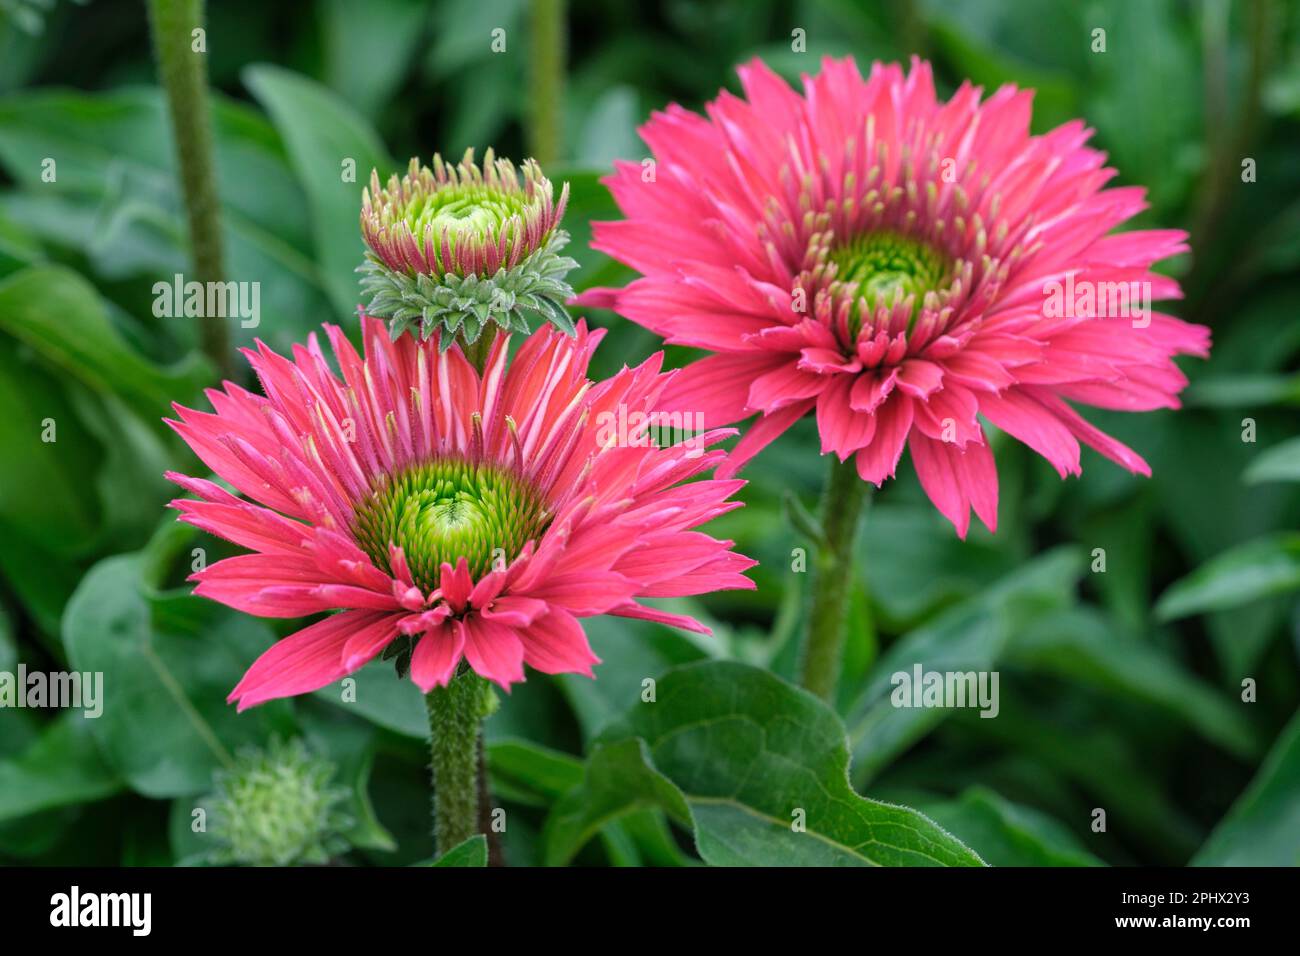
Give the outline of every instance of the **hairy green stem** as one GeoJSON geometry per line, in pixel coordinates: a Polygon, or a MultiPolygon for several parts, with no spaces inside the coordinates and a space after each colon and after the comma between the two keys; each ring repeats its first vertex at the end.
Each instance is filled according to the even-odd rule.
{"type": "MultiPolygon", "coordinates": [[[[194,279],[203,283],[224,281],[223,248],[207,90],[206,52],[194,49],[198,42],[194,31],[205,28],[202,0],[147,0],[160,82],[166,92],[179,169],[181,190],[186,208],[194,279]]],[[[223,317],[208,316],[200,323],[201,346],[224,378],[231,374],[227,327],[223,317]]]]}
{"type": "Polygon", "coordinates": [[[480,735],[487,697],[486,682],[466,666],[446,687],[436,687],[425,697],[431,733],[431,766],[434,791],[434,830],[437,853],[443,854],[483,830],[480,815],[480,735]]]}
{"type": "Polygon", "coordinates": [[[530,15],[530,50],[529,67],[530,107],[527,114],[526,129],[529,153],[543,167],[559,158],[563,133],[563,107],[566,53],[565,46],[565,0],[532,0],[530,15]]]}
{"type": "Polygon", "coordinates": [[[853,577],[855,543],[869,487],[858,475],[853,461],[841,462],[833,457],[823,496],[821,521],[822,539],[818,544],[800,683],[823,700],[832,701],[838,684],[843,653],[849,592],[853,577]]]}

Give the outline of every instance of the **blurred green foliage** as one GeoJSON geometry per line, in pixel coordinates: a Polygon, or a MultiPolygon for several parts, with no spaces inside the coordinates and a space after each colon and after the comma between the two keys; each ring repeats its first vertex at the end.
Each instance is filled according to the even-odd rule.
{"type": "MultiPolygon", "coordinates": [[[[971,861],[930,822],[875,800],[915,806],[993,865],[1300,863],[1300,451],[1295,443],[1300,370],[1300,11],[1286,2],[757,1],[623,3],[572,0],[562,168],[580,287],[623,282],[631,273],[586,247],[590,220],[618,218],[600,179],[614,158],[643,157],[635,126],[671,100],[697,110],[721,88],[736,89],[733,65],[757,54],[793,80],[825,54],[933,60],[945,93],[962,81],[1034,86],[1036,131],[1082,115],[1125,182],[1147,186],[1151,207],[1140,222],[1190,230],[1194,254],[1166,264],[1187,292],[1174,311],[1214,328],[1212,360],[1184,365],[1193,380],[1185,411],[1088,416],[1149,458],[1155,477],[1141,480],[1086,452],[1084,479],[1061,483],[1047,464],[1011,440],[995,444],[1002,487],[999,531],[958,541],[905,467],[869,512],[838,715],[772,677],[793,675],[805,576],[791,572],[791,549],[807,546],[781,508],[787,490],[811,503],[824,471],[807,421],[750,466],[743,507],[714,526],[759,561],[756,590],[678,602],[716,627],[709,639],[623,619],[590,621],[599,679],[533,677],[488,722],[493,789],[510,814],[504,849],[510,863],[830,862],[799,855],[772,791],[829,792],[846,844],[863,824],[899,830],[882,862],[971,861]],[[920,661],[929,669],[1000,671],[1001,714],[891,707],[890,674],[920,661]],[[725,728],[696,742],[703,765],[656,744],[674,725],[700,719],[725,728]],[[635,711],[646,678],[660,678],[656,727],[635,711]],[[811,731],[804,740],[763,729],[775,714],[811,731]],[[744,790],[751,765],[770,776],[770,790],[744,790]],[[793,29],[806,31],[806,53],[791,50],[793,29]],[[1091,52],[1096,28],[1106,30],[1106,52],[1091,52]]],[[[182,582],[199,547],[214,561],[225,546],[173,522],[163,470],[201,468],[161,423],[171,401],[198,405],[213,375],[190,322],[153,316],[151,286],[186,268],[183,211],[141,3],[0,2],[0,668],[103,670],[113,707],[100,719],[0,708],[0,861],[167,865],[205,852],[190,815],[238,745],[298,734],[340,769],[356,862],[416,864],[431,858],[421,699],[383,665],[361,671],[353,704],[336,687],[236,716],[223,699],[255,654],[299,622],[260,622],[189,595],[182,582]],[[40,440],[46,419],[57,422],[57,442],[40,440]],[[44,159],[56,159],[57,181],[43,180],[44,159]]],[[[494,145],[504,155],[522,154],[528,20],[525,0],[321,0],[283,5],[229,0],[209,5],[208,48],[229,278],[262,283],[262,327],[230,330],[240,346],[259,336],[281,351],[330,320],[355,329],[358,184],[341,181],[340,163],[355,159],[359,181],[408,157],[494,145]],[[506,29],[506,52],[490,50],[494,28],[506,29]]],[[[659,347],[651,333],[606,313],[589,317],[610,331],[593,371],[603,376],[659,347]]],[[[483,865],[482,842],[457,848],[446,865],[483,865]]]]}

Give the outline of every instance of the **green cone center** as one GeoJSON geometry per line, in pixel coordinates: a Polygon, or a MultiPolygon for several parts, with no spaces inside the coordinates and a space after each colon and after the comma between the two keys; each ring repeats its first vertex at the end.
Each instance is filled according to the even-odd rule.
{"type": "Polygon", "coordinates": [[[437,588],[442,562],[454,566],[464,557],[475,580],[513,560],[528,541],[538,538],[549,524],[550,516],[541,495],[516,476],[495,466],[448,459],[421,464],[384,478],[356,508],[351,526],[359,544],[381,568],[389,568],[389,543],[402,548],[416,585],[427,592],[437,588]]]}
{"type": "Polygon", "coordinates": [[[910,295],[914,296],[914,315],[927,291],[940,291],[947,283],[950,265],[945,256],[927,244],[895,233],[883,231],[858,236],[831,249],[830,258],[837,266],[836,281],[856,283],[858,303],[865,301],[868,313],[881,305],[888,305],[910,295]]]}
{"type": "Polygon", "coordinates": [[[529,205],[527,194],[520,190],[509,191],[480,184],[459,184],[445,186],[412,200],[404,211],[404,216],[413,233],[422,244],[426,226],[433,224],[435,236],[443,231],[468,232],[485,237],[513,216],[523,216],[529,205]]]}

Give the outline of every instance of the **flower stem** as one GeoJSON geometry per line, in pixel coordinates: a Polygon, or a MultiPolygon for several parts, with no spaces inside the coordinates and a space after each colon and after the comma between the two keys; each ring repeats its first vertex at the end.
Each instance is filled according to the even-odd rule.
{"type": "Polygon", "coordinates": [[[853,460],[842,462],[833,457],[822,503],[822,539],[818,544],[801,677],[801,685],[824,700],[832,701],[837,687],[842,661],[849,591],[854,564],[854,545],[870,486],[858,476],[853,460]]]}
{"type": "MultiPolygon", "coordinates": [[[[194,49],[197,41],[193,31],[204,27],[202,0],[148,0],[155,57],[161,82],[166,93],[179,168],[181,191],[186,208],[194,278],[200,282],[221,282],[224,277],[222,238],[207,90],[206,51],[194,49]]],[[[232,377],[227,328],[223,317],[209,316],[200,324],[200,343],[222,377],[232,377]]]]}
{"type": "Polygon", "coordinates": [[[531,43],[529,64],[531,99],[526,121],[527,147],[532,157],[543,167],[559,158],[563,129],[563,103],[565,68],[565,0],[531,0],[530,39],[531,43]]]}
{"type": "Polygon", "coordinates": [[[435,846],[440,855],[480,832],[480,774],[479,743],[486,696],[486,682],[471,670],[465,667],[446,687],[436,687],[425,697],[431,733],[431,753],[434,796],[435,846]]]}

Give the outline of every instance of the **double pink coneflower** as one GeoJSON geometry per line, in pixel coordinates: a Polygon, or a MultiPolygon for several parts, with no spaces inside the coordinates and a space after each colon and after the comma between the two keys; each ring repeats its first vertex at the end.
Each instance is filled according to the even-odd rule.
{"type": "Polygon", "coordinates": [[[1147,300],[1179,297],[1178,283],[1151,271],[1152,263],[1188,249],[1178,230],[1111,231],[1146,207],[1141,187],[1103,188],[1116,172],[1104,166],[1105,154],[1085,146],[1091,132],[1077,120],[1038,137],[1029,133],[1032,93],[1007,86],[981,102],[981,91],[965,82],[947,102],[937,99],[929,65],[915,60],[910,72],[877,62],[864,80],[852,59],[828,60],[799,95],[757,59],[739,70],[745,99],[723,92],[701,116],[673,105],[641,129],[657,161],[651,178],[641,164],[621,163],[607,182],[627,220],[594,225],[594,246],[644,274],[625,288],[587,291],[577,302],[612,309],[676,343],[714,353],[688,366],[664,393],[663,407],[701,413],[712,428],[756,416],[720,473],[731,474],[804,415],[815,414],[823,452],[854,461],[860,479],[876,485],[893,476],[906,446],[926,494],[964,537],[972,508],[991,530],[997,523],[997,476],[981,417],[1036,450],[1063,475],[1080,473],[1080,442],[1135,472],[1150,473],[1142,457],[1082,418],[1071,403],[1131,411],[1178,407],[1177,393],[1188,383],[1171,357],[1208,354],[1208,330],[1163,314],[1107,315],[1101,310],[1048,309],[1050,290],[1065,282],[1100,290],[1142,287],[1147,300]]]}
{"type": "MultiPolygon", "coordinates": [[[[644,606],[638,600],[753,586],[741,573],[755,563],[693,528],[739,505],[726,499],[744,482],[718,479],[688,481],[717,466],[723,453],[633,441],[599,444],[604,419],[620,407],[649,413],[674,375],[659,372],[660,356],[597,384],[586,379],[588,361],[601,335],[580,324],[574,339],[547,327],[531,336],[508,364],[508,338],[497,338],[480,375],[455,346],[440,352],[437,340],[391,339],[382,322],[364,318],[365,357],[360,357],[337,327],[325,327],[342,375],[332,369],[314,337],[289,360],[262,346],[246,352],[266,395],[256,395],[233,384],[208,392],[214,414],[179,408],[173,426],[205,463],[249,500],[237,497],[211,481],[170,473],[168,477],[198,497],[173,501],[184,520],[254,552],[220,561],[195,575],[197,593],[257,616],[289,618],[338,611],[272,646],[230,694],[242,709],[274,698],[310,692],[357,670],[399,639],[411,638],[410,676],[424,691],[449,682],[461,660],[503,687],[524,679],[524,663],[544,673],[587,672],[596,661],[578,620],[607,612],[703,630],[694,620],[644,606]]],[[[722,430],[702,437],[707,446],[730,434],[722,430]]]]}

